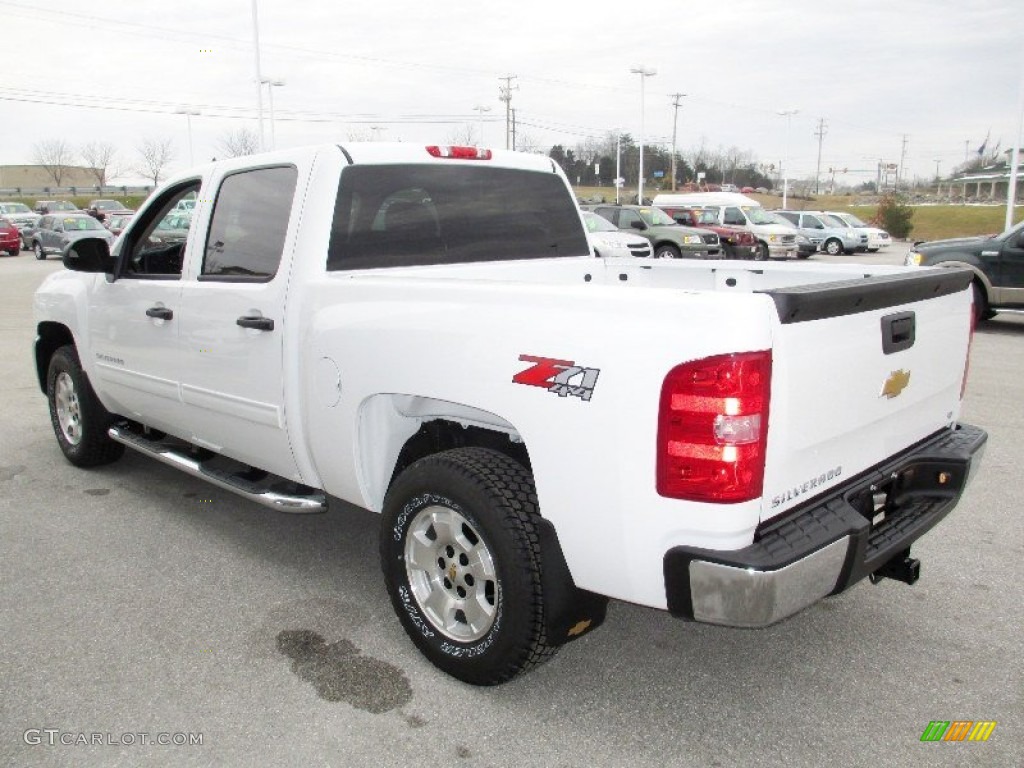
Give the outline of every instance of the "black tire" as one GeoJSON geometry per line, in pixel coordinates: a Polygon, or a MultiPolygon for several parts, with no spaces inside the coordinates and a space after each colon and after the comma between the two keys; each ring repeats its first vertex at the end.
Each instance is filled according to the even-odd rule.
{"type": "Polygon", "coordinates": [[[62,452],[69,461],[79,467],[93,467],[113,462],[123,455],[125,446],[111,439],[106,432],[115,419],[98,400],[80,364],[76,349],[73,345],[66,345],[56,350],[50,359],[47,375],[47,395],[52,423],[57,440],[62,452]]]}
{"type": "Polygon", "coordinates": [[[654,253],[654,258],[672,258],[676,259],[681,258],[681,253],[679,249],[672,245],[663,244],[657,247],[654,253]]]}
{"type": "Polygon", "coordinates": [[[844,249],[840,240],[834,238],[830,238],[823,244],[822,249],[825,253],[833,256],[842,254],[844,249]]]}
{"type": "Polygon", "coordinates": [[[799,251],[798,249],[797,255],[797,259],[806,260],[813,254],[809,251],[799,251]]]}
{"type": "Polygon", "coordinates": [[[769,259],[769,250],[766,243],[758,241],[755,253],[754,260],[759,261],[765,261],[769,259]]]}
{"type": "Polygon", "coordinates": [[[546,637],[536,494],[531,475],[521,464],[496,451],[479,448],[459,448],[429,456],[412,464],[398,476],[387,493],[381,522],[380,557],[386,588],[403,627],[420,651],[437,667],[460,680],[475,685],[498,685],[552,658],[559,648],[546,637]]]}
{"type": "Polygon", "coordinates": [[[40,243],[37,240],[33,245],[33,250],[35,254],[35,258],[38,260],[45,260],[46,256],[44,251],[40,243]]]}
{"type": "Polygon", "coordinates": [[[993,317],[995,313],[990,310],[986,290],[979,280],[975,279],[972,283],[973,309],[974,317],[976,323],[982,322],[993,317]]]}

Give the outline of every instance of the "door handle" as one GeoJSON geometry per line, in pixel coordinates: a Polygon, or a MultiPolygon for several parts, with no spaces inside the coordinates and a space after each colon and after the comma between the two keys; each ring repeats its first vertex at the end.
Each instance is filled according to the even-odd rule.
{"type": "Polygon", "coordinates": [[[274,319],[260,316],[242,316],[236,319],[237,325],[246,328],[264,331],[273,331],[275,326],[274,319]]]}
{"type": "Polygon", "coordinates": [[[171,320],[173,317],[173,312],[171,309],[164,307],[152,307],[146,310],[146,315],[152,318],[164,320],[171,320]]]}

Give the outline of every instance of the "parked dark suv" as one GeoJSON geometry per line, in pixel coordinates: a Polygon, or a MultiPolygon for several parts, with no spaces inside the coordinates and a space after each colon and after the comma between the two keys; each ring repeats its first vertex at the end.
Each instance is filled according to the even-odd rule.
{"type": "Polygon", "coordinates": [[[966,267],[974,272],[973,282],[975,317],[979,320],[987,319],[1000,310],[1024,310],[1024,220],[1000,235],[964,238],[916,243],[906,257],[905,264],[915,266],[966,267]]]}
{"type": "Polygon", "coordinates": [[[625,205],[596,205],[591,209],[622,230],[637,232],[651,242],[655,258],[723,258],[718,234],[711,231],[682,226],[659,208],[651,206],[625,205]]]}

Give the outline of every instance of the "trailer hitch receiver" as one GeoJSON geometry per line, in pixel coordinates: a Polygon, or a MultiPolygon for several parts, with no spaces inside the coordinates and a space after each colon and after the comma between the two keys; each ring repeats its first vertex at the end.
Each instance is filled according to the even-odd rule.
{"type": "Polygon", "coordinates": [[[880,568],[871,574],[869,578],[872,584],[876,584],[885,578],[896,580],[911,585],[917,581],[920,575],[920,560],[910,557],[910,549],[901,552],[887,562],[880,568]]]}

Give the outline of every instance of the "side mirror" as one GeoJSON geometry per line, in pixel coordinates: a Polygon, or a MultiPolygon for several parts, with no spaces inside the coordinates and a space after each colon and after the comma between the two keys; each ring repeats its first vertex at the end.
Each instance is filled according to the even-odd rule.
{"type": "Polygon", "coordinates": [[[91,273],[104,273],[113,274],[117,261],[111,256],[108,243],[105,239],[97,237],[88,237],[69,243],[62,252],[62,260],[65,267],[70,270],[91,273]]]}
{"type": "Polygon", "coordinates": [[[637,230],[642,230],[646,229],[645,224],[641,221],[634,220],[630,222],[630,227],[637,230]]]}

